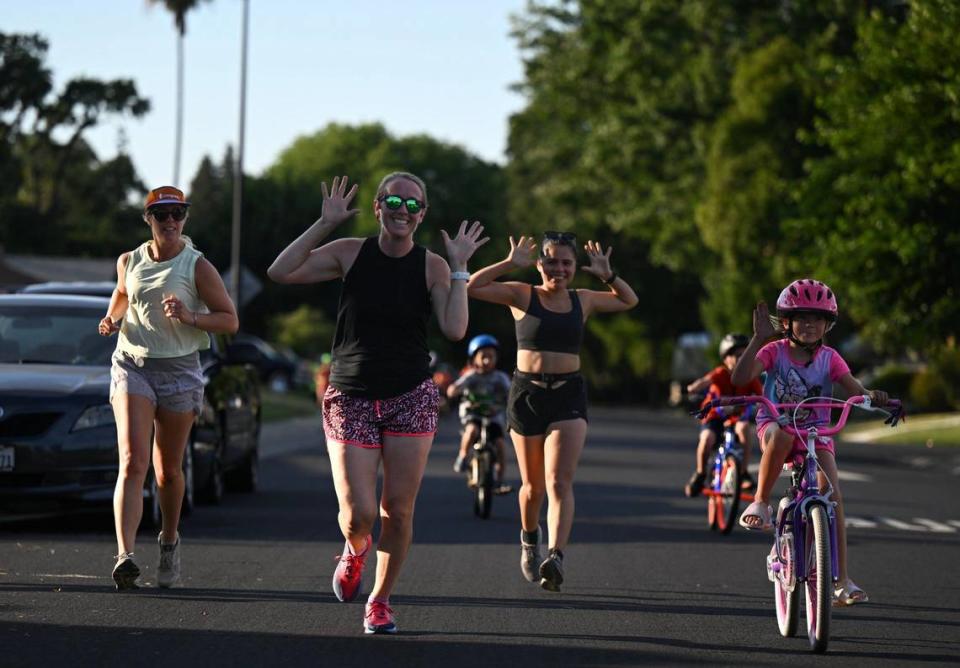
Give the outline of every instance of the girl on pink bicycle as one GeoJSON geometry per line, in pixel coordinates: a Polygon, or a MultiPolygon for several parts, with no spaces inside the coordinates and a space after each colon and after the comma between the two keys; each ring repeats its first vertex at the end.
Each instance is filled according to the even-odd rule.
{"type": "MultiPolygon", "coordinates": [[[[771,317],[766,303],[760,301],[753,313],[754,334],[733,372],[732,383],[743,386],[767,371],[763,394],[775,403],[794,403],[810,397],[832,395],[833,383],[837,384],[849,395],[869,395],[874,405],[884,406],[888,399],[887,393],[879,390],[868,390],[852,375],[848,366],[836,350],[823,344],[823,337],[835,324],[838,314],[836,296],[826,284],[812,279],[799,279],[784,288],[777,301],[775,318],[771,317]],[[764,345],[775,334],[782,334],[783,338],[764,345]]],[[[774,416],[764,406],[757,413],[758,433],[762,451],[755,500],[745,510],[740,519],[741,526],[754,530],[768,530],[772,527],[769,499],[783,465],[792,453],[806,451],[803,441],[781,430],[774,416]]],[[[832,438],[820,438],[816,445],[821,477],[826,476],[833,488],[832,498],[836,503],[839,578],[835,596],[836,603],[847,605],[866,602],[868,595],[850,579],[847,570],[846,534],[843,503],[832,438]]],[[[829,408],[800,408],[791,417],[799,428],[829,422],[829,408]]]]}

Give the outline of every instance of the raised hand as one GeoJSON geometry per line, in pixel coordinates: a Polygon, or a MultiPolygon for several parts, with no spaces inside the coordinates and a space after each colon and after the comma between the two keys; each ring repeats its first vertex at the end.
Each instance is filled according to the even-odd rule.
{"type": "Polygon", "coordinates": [[[322,220],[333,226],[338,226],[358,213],[360,209],[350,209],[349,207],[358,190],[359,185],[355,184],[347,191],[348,179],[347,175],[340,177],[334,177],[331,188],[328,192],[326,182],[320,183],[323,197],[322,212],[322,220]]]}
{"type": "Polygon", "coordinates": [[[455,238],[451,239],[445,230],[440,230],[445,247],[449,264],[454,271],[464,270],[469,259],[479,247],[489,241],[489,237],[480,238],[484,229],[479,221],[475,221],[468,227],[468,220],[463,220],[455,238]]]}
{"type": "Polygon", "coordinates": [[[753,313],[753,327],[755,336],[763,340],[770,338],[776,333],[773,322],[771,320],[768,305],[763,301],[759,301],[753,313]]]}
{"type": "Polygon", "coordinates": [[[519,241],[515,241],[511,234],[509,238],[510,246],[510,252],[507,259],[517,268],[523,269],[535,265],[538,245],[534,240],[533,237],[521,236],[519,241]]]}
{"type": "Polygon", "coordinates": [[[582,267],[582,270],[594,276],[602,281],[606,281],[612,276],[613,272],[610,266],[610,256],[612,252],[612,246],[607,248],[606,252],[603,251],[602,247],[598,242],[588,241],[584,246],[585,250],[591,264],[582,267]]]}

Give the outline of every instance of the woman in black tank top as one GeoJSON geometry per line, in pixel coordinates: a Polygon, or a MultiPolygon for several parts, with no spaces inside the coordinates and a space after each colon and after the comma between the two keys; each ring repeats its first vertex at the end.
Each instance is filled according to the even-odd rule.
{"type": "Polygon", "coordinates": [[[568,288],[576,273],[576,238],[568,233],[546,232],[539,257],[535,240],[521,236],[518,243],[510,236],[510,252],[507,259],[476,272],[467,286],[470,297],[508,306],[514,318],[517,337],[517,362],[508,402],[508,420],[523,482],[519,496],[521,520],[521,569],[525,577],[550,591],[559,591],[563,578],[562,560],[572,527],[574,498],[572,483],[587,432],[587,407],[585,386],[580,373],[580,350],[585,322],[593,313],[627,311],[639,302],[632,288],[610,268],[611,247],[604,252],[599,243],[590,241],[584,246],[591,264],[582,268],[608,286],[606,291],[568,288]],[[540,274],[540,285],[494,280],[514,269],[525,269],[535,265],[540,274]],[[545,495],[548,500],[548,557],[541,561],[539,520],[545,495]]]}
{"type": "Polygon", "coordinates": [[[411,542],[413,509],[437,423],[438,396],[429,372],[425,327],[432,311],[443,333],[453,341],[464,337],[467,325],[466,266],[475,249],[487,241],[478,222],[463,222],[455,239],[441,231],[449,262],[413,242],[413,236],[428,209],[426,186],[418,176],[398,171],[382,179],[372,208],[381,226],[377,238],[344,238],[322,243],[333,230],[359,212],[349,208],[359,186],[348,188],[348,177],[334,178],[330,192],[324,182],[322,216],[280,254],[268,270],[270,278],[281,283],[313,283],[343,278],[332,356],[331,382],[323,398],[324,427],[339,504],[339,523],[346,542],[333,578],[333,590],[340,601],[352,601],[361,591],[363,567],[370,550],[374,523],[381,516],[377,577],[365,609],[364,628],[366,633],[392,633],[398,630],[388,600],[411,542]],[[377,479],[381,461],[386,495],[377,499],[377,479]]]}

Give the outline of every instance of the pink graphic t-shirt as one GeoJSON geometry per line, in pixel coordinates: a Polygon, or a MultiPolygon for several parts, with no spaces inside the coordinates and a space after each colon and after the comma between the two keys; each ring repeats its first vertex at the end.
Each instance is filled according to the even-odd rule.
{"type": "MultiPolygon", "coordinates": [[[[774,403],[797,403],[809,397],[832,397],[832,383],[850,372],[849,367],[837,351],[827,345],[819,347],[810,362],[805,364],[793,361],[788,354],[789,340],[783,339],[766,344],[755,356],[763,365],[766,375],[764,386],[764,396],[774,403]]],[[[801,428],[830,422],[830,408],[808,408],[802,407],[796,410],[796,425],[801,428]]],[[[757,415],[758,428],[777,419],[770,413],[765,406],[761,406],[757,415]]],[[[792,423],[793,415],[788,412],[792,423]]]]}

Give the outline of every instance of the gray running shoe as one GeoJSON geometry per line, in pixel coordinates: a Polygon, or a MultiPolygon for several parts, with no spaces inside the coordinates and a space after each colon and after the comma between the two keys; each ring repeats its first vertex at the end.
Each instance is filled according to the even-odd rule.
{"type": "Polygon", "coordinates": [[[556,549],[551,549],[548,558],[539,566],[540,584],[543,589],[553,592],[560,592],[560,586],[563,581],[563,556],[561,551],[556,549]]]}
{"type": "Polygon", "coordinates": [[[129,590],[138,588],[137,580],[141,572],[133,560],[134,553],[129,552],[118,554],[116,566],[115,564],[112,574],[116,587],[117,591],[129,590]]]}
{"type": "Polygon", "coordinates": [[[158,542],[160,550],[159,564],[157,570],[157,582],[159,587],[164,588],[170,588],[180,580],[180,537],[178,532],[176,542],[171,545],[165,544],[161,542],[161,538],[158,534],[158,542]]]}
{"type": "Polygon", "coordinates": [[[537,582],[540,580],[539,569],[539,565],[541,561],[541,556],[539,547],[541,535],[540,527],[538,525],[536,543],[531,544],[524,541],[524,533],[521,529],[521,569],[524,576],[529,582],[537,582]]]}

